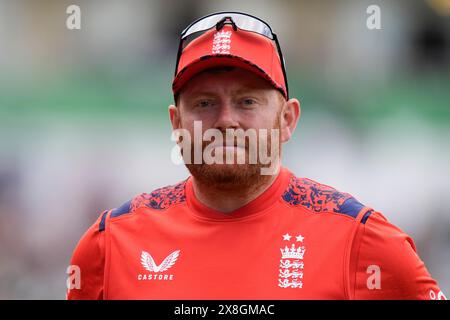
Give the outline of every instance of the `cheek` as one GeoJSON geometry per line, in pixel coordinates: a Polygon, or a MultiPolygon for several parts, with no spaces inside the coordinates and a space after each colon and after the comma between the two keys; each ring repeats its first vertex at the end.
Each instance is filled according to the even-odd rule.
{"type": "Polygon", "coordinates": [[[181,116],[181,127],[187,130],[191,133],[192,137],[194,135],[195,127],[197,127],[201,128],[201,132],[203,133],[206,129],[211,128],[211,123],[208,117],[201,116],[194,114],[185,114],[181,116]]]}
{"type": "Polygon", "coordinates": [[[196,112],[191,112],[187,113],[187,112],[181,114],[181,126],[186,129],[193,131],[194,129],[194,122],[201,122],[203,130],[214,127],[213,126],[215,117],[213,113],[202,112],[194,113],[196,112]]]}
{"type": "Polygon", "coordinates": [[[258,118],[253,121],[254,126],[252,127],[256,128],[267,129],[279,128],[279,118],[280,117],[271,115],[273,116],[268,117],[263,114],[261,114],[258,118]]]}

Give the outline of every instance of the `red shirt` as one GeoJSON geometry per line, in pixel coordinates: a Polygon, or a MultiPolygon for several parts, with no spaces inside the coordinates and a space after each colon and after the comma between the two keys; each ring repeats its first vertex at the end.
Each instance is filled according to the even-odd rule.
{"type": "Polygon", "coordinates": [[[204,206],[194,195],[191,178],[177,184],[138,195],[117,209],[105,211],[81,239],[74,252],[71,263],[81,268],[81,285],[68,291],[68,299],[436,299],[445,297],[417,254],[413,240],[398,228],[389,223],[382,214],[362,204],[349,194],[306,178],[298,178],[283,167],[274,183],[262,194],[248,204],[227,215],[204,206]]]}

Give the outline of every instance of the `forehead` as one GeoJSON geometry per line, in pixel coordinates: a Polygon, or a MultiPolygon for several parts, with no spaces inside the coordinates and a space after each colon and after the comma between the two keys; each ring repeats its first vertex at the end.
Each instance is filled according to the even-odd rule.
{"type": "Polygon", "coordinates": [[[232,94],[250,92],[258,92],[263,93],[276,90],[268,81],[248,71],[237,68],[228,69],[222,68],[218,69],[206,70],[191,78],[181,91],[181,95],[191,96],[208,92],[213,93],[232,94]]]}

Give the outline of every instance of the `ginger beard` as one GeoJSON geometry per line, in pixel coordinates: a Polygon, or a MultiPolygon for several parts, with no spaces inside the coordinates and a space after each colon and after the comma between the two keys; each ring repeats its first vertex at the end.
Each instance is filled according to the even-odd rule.
{"type": "MultiPolygon", "coordinates": [[[[255,188],[272,179],[271,175],[262,175],[260,169],[270,167],[272,163],[265,164],[261,163],[260,155],[259,131],[257,130],[258,137],[256,150],[258,154],[256,163],[252,164],[249,160],[249,138],[245,136],[245,163],[241,164],[237,163],[237,152],[234,152],[234,161],[230,164],[226,163],[226,150],[223,151],[223,164],[218,163],[208,164],[204,163],[203,158],[201,164],[194,164],[193,158],[189,163],[184,163],[188,170],[198,183],[216,188],[220,188],[226,190],[242,190],[255,188]]],[[[271,152],[272,144],[272,139],[271,130],[275,129],[279,131],[278,140],[278,144],[279,148],[274,151],[278,153],[278,157],[275,157],[276,161],[279,161],[281,154],[281,144],[280,121],[281,111],[278,111],[272,128],[267,128],[267,139],[266,150],[263,150],[267,156],[272,158],[271,152]]],[[[207,146],[215,141],[202,141],[202,154],[207,146]]],[[[194,151],[194,141],[191,141],[191,157],[193,157],[194,151]]],[[[222,132],[224,138],[222,143],[226,144],[226,133],[222,132]]],[[[237,142],[235,138],[234,145],[236,146],[237,142]]]]}

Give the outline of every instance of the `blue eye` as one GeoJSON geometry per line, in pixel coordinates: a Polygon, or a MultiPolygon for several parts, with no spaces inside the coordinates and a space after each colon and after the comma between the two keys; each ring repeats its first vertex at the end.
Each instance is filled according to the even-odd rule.
{"type": "Polygon", "coordinates": [[[209,100],[202,100],[198,102],[197,105],[202,108],[208,107],[212,105],[212,102],[209,100]]]}
{"type": "Polygon", "coordinates": [[[248,106],[255,104],[256,102],[255,100],[248,98],[249,99],[244,99],[242,100],[242,104],[248,106]]]}

